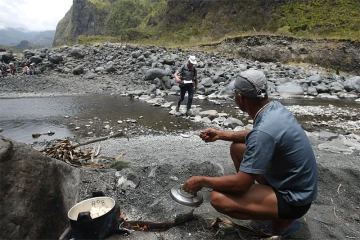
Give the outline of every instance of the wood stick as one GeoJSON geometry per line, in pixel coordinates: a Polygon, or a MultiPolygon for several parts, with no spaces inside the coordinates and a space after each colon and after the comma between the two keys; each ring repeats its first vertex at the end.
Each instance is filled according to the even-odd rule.
{"type": "Polygon", "coordinates": [[[129,138],[124,134],[126,133],[120,132],[109,136],[96,139],[95,139],[85,142],[73,145],[70,147],[73,149],[77,147],[83,146],[86,145],[97,142],[105,140],[112,138],[123,136],[126,136],[129,141],[129,138]]]}
{"type": "Polygon", "coordinates": [[[140,221],[127,221],[125,220],[122,226],[124,228],[135,230],[148,231],[164,231],[176,226],[182,225],[195,219],[194,215],[193,214],[194,210],[191,210],[191,212],[177,216],[174,221],[160,222],[140,221]]]}
{"type": "Polygon", "coordinates": [[[59,240],[64,240],[65,238],[69,233],[71,229],[69,226],[62,234],[59,238],[59,240]]]}

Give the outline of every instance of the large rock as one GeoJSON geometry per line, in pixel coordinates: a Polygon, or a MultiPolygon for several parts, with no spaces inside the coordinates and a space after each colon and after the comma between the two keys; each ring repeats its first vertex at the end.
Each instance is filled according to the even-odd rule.
{"type": "Polygon", "coordinates": [[[29,59],[31,63],[33,63],[38,64],[42,62],[42,58],[38,55],[30,57],[30,59],[29,59]]]}
{"type": "Polygon", "coordinates": [[[54,55],[50,55],[48,58],[49,61],[55,64],[58,64],[63,61],[63,56],[60,54],[52,54],[54,55]]]}
{"type": "Polygon", "coordinates": [[[288,97],[287,96],[293,97],[296,96],[302,96],[303,94],[303,89],[298,83],[292,82],[287,82],[289,83],[282,84],[276,87],[277,92],[282,96],[288,97]]]}
{"type": "Polygon", "coordinates": [[[155,69],[151,69],[147,71],[146,70],[145,76],[145,80],[154,80],[156,78],[162,79],[165,76],[169,76],[172,74],[168,71],[163,69],[157,68],[153,68],[155,69]]]}
{"type": "Polygon", "coordinates": [[[77,58],[84,58],[86,54],[82,49],[77,48],[73,48],[70,53],[71,56],[77,58]]]}
{"type": "Polygon", "coordinates": [[[61,161],[52,159],[33,149],[28,145],[7,140],[0,136],[0,227],[0,239],[57,239],[68,226],[69,222],[67,215],[68,210],[77,202],[77,197],[78,191],[77,187],[80,181],[80,173],[79,169],[74,168],[61,161]]]}
{"type": "Polygon", "coordinates": [[[0,62],[3,62],[8,63],[13,60],[14,60],[14,55],[10,52],[0,52],[0,62]]]}
{"type": "Polygon", "coordinates": [[[360,93],[360,76],[357,76],[350,78],[344,82],[344,87],[348,92],[353,91],[360,93]]]}
{"type": "Polygon", "coordinates": [[[72,71],[73,74],[75,75],[79,75],[84,73],[84,69],[83,65],[79,65],[75,67],[72,71]]]}

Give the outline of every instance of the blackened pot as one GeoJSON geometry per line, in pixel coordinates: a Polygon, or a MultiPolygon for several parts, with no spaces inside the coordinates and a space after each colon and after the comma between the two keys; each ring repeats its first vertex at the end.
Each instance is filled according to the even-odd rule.
{"type": "Polygon", "coordinates": [[[105,197],[95,197],[83,201],[75,205],[69,210],[68,215],[72,232],[72,236],[76,239],[104,239],[115,232],[117,227],[117,220],[115,210],[115,201],[113,198],[105,197]],[[93,218],[89,215],[92,207],[102,208],[101,207],[111,208],[111,210],[103,215],[98,217],[93,218]]]}

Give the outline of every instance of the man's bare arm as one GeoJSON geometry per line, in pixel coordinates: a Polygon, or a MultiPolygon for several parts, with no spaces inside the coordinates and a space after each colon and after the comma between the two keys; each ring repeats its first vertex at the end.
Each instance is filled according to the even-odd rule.
{"type": "Polygon", "coordinates": [[[177,83],[181,82],[181,80],[179,76],[179,71],[176,71],[174,75],[174,76],[176,80],[176,82],[179,82],[177,83]]]}
{"type": "Polygon", "coordinates": [[[239,194],[242,193],[247,192],[254,182],[257,175],[250,174],[239,171],[237,174],[218,177],[196,176],[191,178],[183,185],[183,189],[189,193],[194,194],[200,190],[205,187],[212,189],[216,191],[227,193],[235,193],[239,194]]]}
{"type": "Polygon", "coordinates": [[[221,140],[230,141],[237,143],[245,143],[245,139],[247,134],[251,131],[247,130],[237,131],[231,131],[217,130],[212,128],[208,128],[200,132],[199,136],[206,142],[213,142],[217,140],[221,140]]]}
{"type": "Polygon", "coordinates": [[[219,135],[219,139],[221,140],[230,141],[238,143],[245,143],[245,139],[247,135],[250,131],[251,130],[244,130],[240,131],[220,131],[219,135]]]}

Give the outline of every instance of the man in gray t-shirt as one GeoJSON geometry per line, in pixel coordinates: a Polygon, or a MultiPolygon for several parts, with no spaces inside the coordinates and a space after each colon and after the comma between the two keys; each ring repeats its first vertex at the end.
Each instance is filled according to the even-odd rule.
{"type": "Polygon", "coordinates": [[[223,131],[210,128],[200,132],[200,137],[206,142],[212,142],[218,140],[224,140],[231,141],[230,154],[234,164],[237,174],[218,177],[196,176],[191,178],[185,182],[182,188],[190,194],[195,194],[204,187],[214,189],[210,194],[212,206],[218,211],[231,217],[239,219],[272,220],[271,225],[263,229],[263,233],[272,236],[279,236],[283,239],[290,235],[301,227],[301,221],[295,220],[306,214],[317,195],[317,186],[318,174],[315,156],[309,140],[303,129],[289,110],[284,107],[280,102],[268,100],[267,91],[267,83],[265,75],[259,70],[247,70],[239,74],[235,81],[235,101],[240,110],[247,112],[252,119],[254,127],[251,131],[223,131]]]}
{"type": "Polygon", "coordinates": [[[195,67],[197,63],[195,56],[190,56],[187,63],[182,66],[175,72],[174,76],[176,80],[177,83],[179,83],[180,89],[180,95],[176,110],[178,113],[180,106],[181,102],[184,100],[186,92],[188,93],[188,98],[186,115],[190,115],[190,109],[192,104],[193,96],[194,92],[196,92],[198,86],[198,82],[197,71],[195,67]]]}

